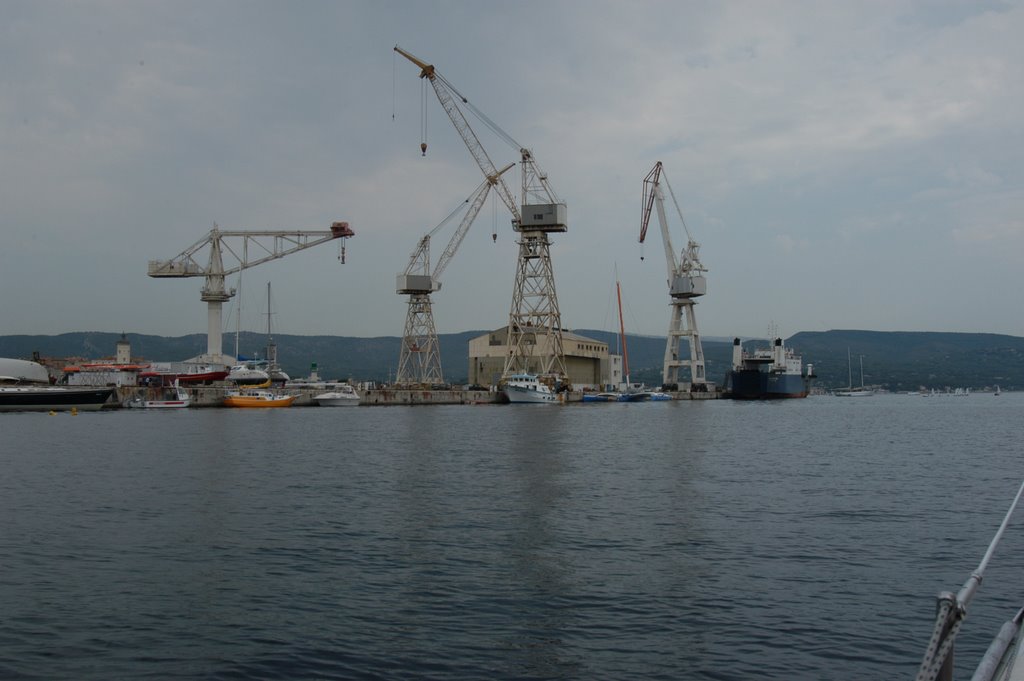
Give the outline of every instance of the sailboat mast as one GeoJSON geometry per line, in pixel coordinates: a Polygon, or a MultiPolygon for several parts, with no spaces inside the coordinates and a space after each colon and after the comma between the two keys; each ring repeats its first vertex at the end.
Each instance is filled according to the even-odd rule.
{"type": "Polygon", "coordinates": [[[270,339],[272,335],[271,328],[271,282],[267,282],[267,331],[268,339],[270,339]]]}
{"type": "Polygon", "coordinates": [[[848,385],[851,390],[852,388],[852,363],[851,354],[848,346],[848,385]]]}
{"type": "Polygon", "coordinates": [[[277,368],[277,348],[272,336],[272,328],[271,287],[271,282],[267,282],[267,338],[266,357],[268,364],[268,368],[272,370],[277,368]]]}
{"type": "Polygon", "coordinates": [[[237,301],[236,314],[236,325],[235,344],[234,361],[237,362],[239,355],[240,316],[241,314],[242,289],[241,284],[242,272],[240,269],[239,272],[238,289],[239,293],[237,301]]]}
{"type": "Polygon", "coordinates": [[[630,386],[630,377],[628,359],[628,353],[624,328],[624,324],[622,310],[621,292],[620,283],[617,278],[616,283],[620,329],[620,336],[622,344],[624,376],[625,376],[627,389],[628,390],[630,386]]]}

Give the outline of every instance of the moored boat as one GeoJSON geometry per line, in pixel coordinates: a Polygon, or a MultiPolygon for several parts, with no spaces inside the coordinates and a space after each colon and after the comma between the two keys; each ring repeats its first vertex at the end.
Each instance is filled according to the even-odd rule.
{"type": "Polygon", "coordinates": [[[619,394],[611,392],[603,392],[599,393],[583,393],[581,400],[583,402],[614,402],[619,401],[619,394]]]}
{"type": "Polygon", "coordinates": [[[296,395],[286,395],[267,390],[247,390],[226,395],[223,401],[224,406],[240,408],[281,408],[290,407],[296,399],[296,395]]]}
{"type": "Polygon", "coordinates": [[[125,406],[132,408],[159,409],[176,408],[188,408],[192,402],[188,391],[181,387],[177,379],[171,389],[145,389],[149,391],[159,391],[156,395],[143,393],[127,401],[125,406]]]}
{"type": "Polygon", "coordinates": [[[360,403],[360,396],[352,386],[345,384],[338,386],[333,390],[315,395],[312,399],[320,406],[338,407],[341,406],[358,406],[360,403]]]}
{"type": "Polygon", "coordinates": [[[502,390],[510,403],[556,403],[557,397],[548,385],[541,381],[536,374],[511,374],[506,380],[502,390]]]}
{"type": "Polygon", "coordinates": [[[67,387],[51,385],[49,373],[41,364],[27,360],[0,358],[0,411],[58,411],[62,410],[93,411],[101,409],[110,399],[115,389],[111,387],[67,387]]]}
{"type": "Polygon", "coordinates": [[[865,397],[875,395],[874,390],[866,388],[864,385],[863,360],[863,355],[860,356],[860,361],[861,383],[860,387],[854,388],[852,385],[852,362],[849,347],[848,349],[848,366],[849,382],[847,388],[833,391],[833,396],[848,397],[865,397]]]}
{"type": "Polygon", "coordinates": [[[265,371],[248,365],[234,365],[230,370],[225,379],[232,382],[239,386],[254,387],[269,387],[271,382],[269,374],[265,371]]]}
{"type": "Polygon", "coordinates": [[[813,365],[808,365],[805,373],[802,367],[802,358],[791,350],[785,347],[781,338],[776,338],[771,348],[756,349],[752,352],[744,352],[739,338],[735,338],[733,346],[733,356],[732,369],[726,374],[726,386],[728,394],[734,399],[759,399],[804,398],[809,394],[811,380],[814,378],[813,365]]]}
{"type": "Polygon", "coordinates": [[[0,411],[55,411],[66,410],[91,411],[100,410],[111,398],[115,388],[93,388],[89,387],[75,388],[52,386],[0,386],[0,411]]]}
{"type": "Polygon", "coordinates": [[[229,369],[211,365],[189,365],[184,372],[175,374],[176,379],[182,382],[189,383],[202,383],[223,380],[229,375],[229,369]]]}

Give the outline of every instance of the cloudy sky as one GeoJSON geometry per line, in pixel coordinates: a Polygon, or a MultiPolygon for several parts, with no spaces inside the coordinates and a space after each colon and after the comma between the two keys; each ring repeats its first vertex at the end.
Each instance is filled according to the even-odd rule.
{"type": "MultiPolygon", "coordinates": [[[[613,329],[615,270],[622,284],[628,331],[664,335],[669,316],[663,247],[656,231],[638,244],[642,178],[660,159],[708,270],[708,292],[696,310],[704,336],[763,336],[772,325],[782,334],[839,329],[1024,333],[1021,297],[1024,250],[1024,5],[986,2],[604,2],[596,0],[385,2],[67,2],[6,0],[0,34],[0,334],[50,334],[85,330],[181,335],[207,329],[200,279],[150,279],[146,261],[173,258],[210,230],[325,230],[335,220],[348,220],[355,231],[343,266],[332,243],[246,270],[241,280],[241,327],[265,329],[266,283],[273,283],[274,327],[283,334],[401,335],[407,304],[394,285],[417,241],[475,189],[482,175],[415,66],[392,52],[396,44],[429,62],[501,128],[532,150],[568,209],[570,229],[554,238],[552,253],[564,326],[613,329]],[[419,153],[425,99],[428,152],[419,153]]],[[[517,252],[506,209],[492,198],[481,212],[433,300],[440,333],[497,327],[507,323],[517,252]]],[[[518,160],[517,151],[470,119],[496,165],[518,160]]],[[[225,306],[225,332],[238,322],[234,300],[225,306]]],[[[671,225],[677,249],[686,241],[677,219],[671,225]]],[[[435,258],[451,230],[435,236],[435,258]]]]}

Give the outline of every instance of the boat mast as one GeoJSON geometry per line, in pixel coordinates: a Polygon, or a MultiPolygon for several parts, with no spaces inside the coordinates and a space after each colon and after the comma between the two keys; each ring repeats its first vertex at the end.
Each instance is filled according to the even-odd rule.
{"type": "Polygon", "coordinates": [[[272,324],[271,320],[272,316],[271,307],[271,282],[267,282],[267,337],[266,357],[268,364],[268,370],[272,370],[277,369],[277,351],[276,344],[273,340],[272,333],[272,324]]]}
{"type": "Polygon", "coordinates": [[[623,362],[624,376],[626,380],[626,387],[627,391],[631,388],[628,358],[628,349],[627,349],[622,310],[621,291],[619,279],[616,279],[616,286],[617,294],[620,329],[620,335],[623,353],[623,362]]]}
{"type": "Polygon", "coordinates": [[[852,390],[852,361],[851,356],[850,349],[848,346],[848,385],[850,390],[852,390]]]}
{"type": "MultiPolygon", "coordinates": [[[[238,362],[239,352],[240,319],[241,309],[241,301],[242,297],[240,293],[238,299],[238,304],[236,308],[236,330],[235,339],[234,362],[238,362]]],[[[238,291],[242,291],[241,284],[242,272],[239,270],[238,291]]]]}

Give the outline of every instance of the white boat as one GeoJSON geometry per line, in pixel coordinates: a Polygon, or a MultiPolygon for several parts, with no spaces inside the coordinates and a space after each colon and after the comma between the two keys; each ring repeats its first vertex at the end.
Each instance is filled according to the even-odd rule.
{"type": "Polygon", "coordinates": [[[843,390],[838,390],[833,393],[835,396],[846,397],[861,397],[874,395],[874,391],[867,389],[845,389],[843,390]]]}
{"type": "Polygon", "coordinates": [[[281,369],[278,363],[277,356],[277,346],[272,337],[271,322],[272,313],[271,310],[271,285],[268,281],[267,286],[267,343],[266,350],[267,366],[266,370],[271,384],[278,386],[282,386],[290,380],[289,375],[281,369]]]}
{"type": "Polygon", "coordinates": [[[163,390],[161,395],[148,400],[144,395],[137,396],[127,401],[126,406],[130,408],[162,409],[171,408],[186,408],[190,406],[191,400],[190,396],[185,388],[181,388],[179,382],[176,380],[172,388],[168,390],[163,390]]]}
{"type": "Polygon", "coordinates": [[[503,392],[510,403],[557,403],[557,397],[550,387],[539,380],[538,376],[534,374],[514,374],[507,377],[503,388],[503,392]]]}
{"type": "Polygon", "coordinates": [[[862,397],[874,395],[874,390],[868,389],[864,387],[863,365],[863,355],[860,356],[861,382],[861,386],[857,388],[852,388],[852,366],[850,352],[848,348],[848,361],[849,387],[841,390],[837,390],[832,393],[836,396],[845,397],[862,397]]]}
{"type": "Polygon", "coordinates": [[[340,407],[341,406],[358,406],[360,402],[360,396],[351,385],[343,384],[331,391],[315,395],[313,399],[320,406],[340,407]]]}
{"type": "Polygon", "coordinates": [[[225,380],[233,382],[240,386],[255,387],[268,387],[270,384],[270,377],[267,372],[248,365],[236,365],[231,368],[225,380]]]}

